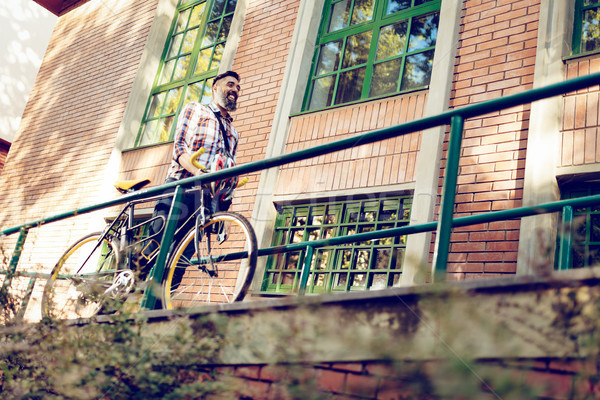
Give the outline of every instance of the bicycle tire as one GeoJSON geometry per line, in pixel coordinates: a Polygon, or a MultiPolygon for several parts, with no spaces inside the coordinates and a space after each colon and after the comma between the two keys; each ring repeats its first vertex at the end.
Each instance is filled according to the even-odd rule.
{"type": "Polygon", "coordinates": [[[195,228],[190,229],[179,243],[170,259],[163,281],[162,305],[164,309],[173,309],[190,308],[203,305],[240,301],[245,297],[255,272],[257,259],[257,245],[255,232],[245,217],[236,213],[228,212],[220,212],[213,215],[199,230],[199,246],[200,257],[197,257],[194,242],[196,232],[195,228]],[[223,242],[217,243],[215,228],[221,226],[228,234],[223,242]],[[243,251],[247,252],[245,257],[231,260],[217,260],[218,256],[230,255],[236,252],[239,256],[243,251]],[[210,243],[212,263],[209,262],[208,245],[210,243]],[[216,271],[217,276],[211,276],[209,270],[216,271]]]}
{"type": "Polygon", "coordinates": [[[95,232],[82,237],[67,249],[53,268],[51,274],[44,288],[41,305],[42,311],[42,317],[49,317],[63,319],[88,318],[96,315],[102,306],[104,289],[112,283],[116,275],[120,257],[118,246],[113,242],[105,238],[100,246],[96,247],[102,232],[95,232]],[[77,277],[72,276],[79,270],[77,277]]]}

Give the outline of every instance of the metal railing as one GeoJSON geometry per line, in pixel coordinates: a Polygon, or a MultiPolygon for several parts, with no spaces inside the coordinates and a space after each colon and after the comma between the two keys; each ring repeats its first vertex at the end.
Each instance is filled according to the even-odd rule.
{"type": "MultiPolygon", "coordinates": [[[[465,119],[571,92],[600,84],[600,72],[500,98],[455,109],[436,115],[350,137],[290,153],[253,162],[201,176],[189,178],[129,194],[113,200],[44,218],[3,230],[0,237],[19,232],[19,236],[8,269],[0,272],[7,275],[1,290],[5,291],[15,275],[28,275],[16,272],[21,251],[29,230],[42,225],[155,195],[174,188],[176,196],[180,195],[183,189],[198,183],[207,183],[217,180],[251,173],[295,162],[362,145],[440,126],[450,125],[449,144],[438,221],[412,225],[386,230],[260,249],[257,255],[262,256],[301,250],[306,250],[305,263],[301,273],[299,294],[305,294],[314,249],[325,246],[337,245],[395,236],[436,231],[436,245],[432,271],[432,281],[444,281],[450,245],[450,236],[453,228],[487,222],[517,218],[560,211],[566,206],[581,207],[600,203],[600,195],[572,199],[475,215],[453,218],[461,145],[465,119]]],[[[165,229],[164,242],[172,240],[175,222],[169,220],[165,229]]],[[[160,246],[165,252],[164,256],[160,254],[157,263],[159,269],[164,269],[168,246],[160,246]]],[[[32,280],[43,277],[43,274],[29,274],[32,280]]]]}

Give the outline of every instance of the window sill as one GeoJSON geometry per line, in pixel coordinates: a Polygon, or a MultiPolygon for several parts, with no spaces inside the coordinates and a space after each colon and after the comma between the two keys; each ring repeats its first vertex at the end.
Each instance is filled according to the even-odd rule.
{"type": "Polygon", "coordinates": [[[569,62],[570,61],[584,59],[588,57],[591,58],[595,58],[599,56],[600,56],[600,49],[590,52],[584,53],[563,57],[563,61],[565,62],[569,62]]]}

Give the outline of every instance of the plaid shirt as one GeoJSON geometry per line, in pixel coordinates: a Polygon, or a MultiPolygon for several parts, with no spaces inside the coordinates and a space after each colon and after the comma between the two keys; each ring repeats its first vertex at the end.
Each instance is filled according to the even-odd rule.
{"type": "Polygon", "coordinates": [[[208,106],[195,102],[189,102],[180,113],[177,124],[173,152],[173,158],[167,176],[177,179],[192,178],[193,174],[184,169],[177,161],[182,154],[187,153],[192,154],[202,147],[206,150],[199,158],[199,162],[207,167],[217,153],[225,153],[225,148],[218,121],[215,115],[211,109],[219,113],[222,122],[225,129],[231,155],[235,162],[236,151],[239,135],[237,131],[232,125],[232,119],[229,115],[226,117],[222,116],[217,105],[211,102],[208,106]]]}

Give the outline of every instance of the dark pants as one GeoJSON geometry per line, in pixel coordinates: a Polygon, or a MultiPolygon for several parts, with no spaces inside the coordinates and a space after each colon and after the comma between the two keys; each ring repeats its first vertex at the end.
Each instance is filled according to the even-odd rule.
{"type": "MultiPolygon", "coordinates": [[[[188,220],[193,213],[202,205],[201,198],[203,191],[199,190],[194,190],[184,194],[181,200],[175,205],[179,210],[179,215],[177,219],[177,226],[175,235],[172,240],[168,245],[170,246],[174,243],[178,243],[183,237],[195,224],[195,218],[188,220]]],[[[143,253],[146,258],[150,258],[156,250],[163,237],[165,229],[165,225],[173,203],[173,195],[156,201],[153,213],[153,218],[159,217],[150,224],[149,229],[148,236],[153,236],[158,232],[157,236],[144,248],[143,253]]],[[[145,278],[151,268],[153,263],[144,262],[142,257],[141,262],[141,278],[145,278]]],[[[177,179],[171,178],[167,178],[166,183],[174,182],[177,179]]],[[[174,188],[170,190],[174,193],[174,188]]]]}

